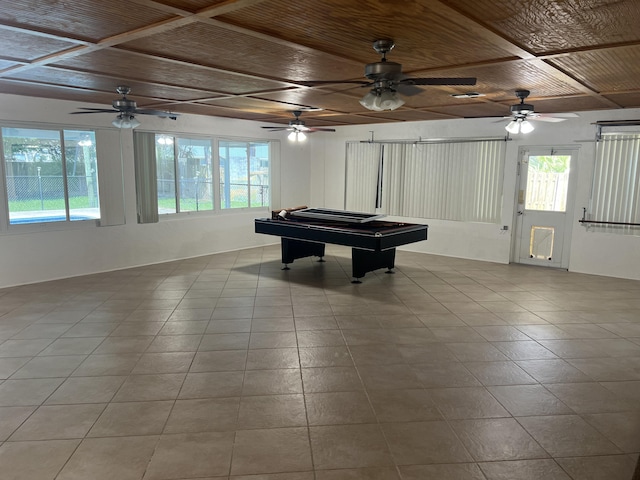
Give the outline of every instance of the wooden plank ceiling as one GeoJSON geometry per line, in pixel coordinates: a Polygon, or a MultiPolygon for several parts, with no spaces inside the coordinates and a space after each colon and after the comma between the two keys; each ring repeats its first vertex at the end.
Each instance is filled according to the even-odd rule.
{"type": "Polygon", "coordinates": [[[129,0],[13,0],[0,3],[0,92],[77,101],[78,107],[91,103],[110,105],[118,85],[129,85],[139,106],[188,113],[284,123],[291,119],[291,110],[314,108],[323,110],[305,112],[303,118],[310,127],[502,115],[507,115],[518,88],[532,91],[528,101],[541,113],[640,107],[640,2],[634,0],[129,0]],[[314,80],[364,80],[364,65],[381,60],[371,46],[376,39],[393,39],[396,45],[387,58],[402,65],[403,74],[414,77],[478,77],[474,87],[424,86],[419,94],[406,98],[406,105],[393,112],[371,112],[357,102],[369,89],[340,83],[309,87],[302,82],[314,80]],[[458,99],[450,95],[474,91],[483,97],[458,99]]]}

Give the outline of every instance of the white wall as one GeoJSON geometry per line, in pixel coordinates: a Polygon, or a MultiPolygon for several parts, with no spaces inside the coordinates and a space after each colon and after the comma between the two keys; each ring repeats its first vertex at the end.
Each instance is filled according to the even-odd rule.
{"type": "MultiPolygon", "coordinates": [[[[158,224],[136,224],[135,192],[131,131],[122,133],[122,158],[120,142],[115,142],[106,148],[108,154],[98,161],[122,162],[124,174],[124,202],[126,224],[108,227],[86,226],[61,229],[57,226],[37,226],[27,232],[13,233],[0,226],[0,288],[10,286],[130,267],[275,243],[278,238],[253,233],[253,218],[269,216],[269,210],[187,215],[183,217],[162,217],[158,224]]],[[[430,225],[428,241],[410,245],[406,249],[443,255],[505,263],[510,261],[514,215],[517,155],[520,146],[579,146],[578,185],[576,192],[569,271],[627,278],[640,279],[640,237],[590,232],[577,222],[582,213],[581,207],[588,205],[594,156],[594,143],[582,140],[594,140],[595,128],[591,123],[597,120],[638,118],[640,109],[580,113],[580,118],[557,124],[536,123],[536,131],[507,143],[502,220],[499,225],[479,224],[418,219],[403,219],[430,225]],[[501,224],[510,226],[508,233],[500,231],[501,224]]],[[[273,209],[304,204],[311,206],[342,209],[344,205],[345,141],[370,139],[372,130],[375,140],[503,136],[503,126],[490,119],[454,120],[337,127],[337,133],[315,133],[306,144],[290,144],[284,134],[267,132],[259,127],[263,123],[183,114],[176,122],[154,117],[141,117],[143,130],[210,135],[230,137],[280,140],[280,163],[274,164],[273,209]]],[[[16,122],[39,122],[71,127],[110,128],[111,115],[72,116],[67,114],[85,104],[0,94],[0,122],[12,124],[16,122]]]]}
{"type": "MultiPolygon", "coordinates": [[[[113,189],[124,193],[125,224],[105,227],[85,223],[68,225],[57,224],[20,226],[25,228],[7,230],[6,217],[0,229],[0,288],[10,286],[118,269],[251,247],[277,242],[277,238],[254,233],[253,218],[270,216],[270,208],[249,211],[201,212],[184,216],[161,216],[160,223],[137,225],[131,130],[116,130],[110,123],[116,115],[104,114],[75,116],[67,114],[87,104],[0,94],[0,123],[14,125],[18,122],[35,122],[44,125],[106,129],[97,131],[110,139],[120,139],[101,145],[99,162],[107,162],[105,171],[123,171],[124,185],[113,189]]],[[[309,203],[310,156],[308,147],[289,144],[284,134],[267,132],[256,122],[182,114],[177,121],[140,115],[141,129],[159,132],[197,134],[230,138],[279,139],[280,160],[273,165],[273,208],[309,203]]],[[[113,202],[122,208],[121,198],[112,198],[113,202]]]]}
{"type": "MultiPolygon", "coordinates": [[[[572,173],[578,175],[571,229],[568,233],[571,237],[569,271],[635,279],[640,279],[640,237],[601,233],[589,231],[577,221],[582,217],[582,207],[589,205],[595,147],[595,127],[592,123],[598,120],[639,118],[640,109],[611,111],[580,112],[580,117],[560,123],[535,122],[535,131],[526,135],[517,135],[507,144],[503,191],[503,214],[499,225],[480,224],[422,219],[407,219],[415,223],[429,223],[429,239],[425,242],[408,245],[404,249],[443,255],[504,263],[510,262],[513,239],[518,152],[520,147],[570,147],[579,149],[577,165],[572,165],[572,173]],[[500,225],[508,225],[508,232],[500,231],[500,225]]],[[[386,140],[485,137],[497,137],[505,135],[504,124],[495,123],[495,119],[467,119],[366,125],[340,128],[335,134],[323,134],[322,145],[315,143],[312,149],[311,205],[344,208],[345,141],[370,140],[372,133],[375,140],[386,140]]]]}

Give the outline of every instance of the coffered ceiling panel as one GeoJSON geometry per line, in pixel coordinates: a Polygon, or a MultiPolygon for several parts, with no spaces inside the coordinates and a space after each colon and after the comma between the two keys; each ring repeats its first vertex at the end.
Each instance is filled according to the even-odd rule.
{"type": "Polygon", "coordinates": [[[141,104],[178,112],[287,123],[294,109],[321,108],[321,112],[304,112],[307,120],[326,124],[344,125],[500,115],[516,102],[515,89],[531,90],[530,101],[543,113],[577,112],[590,109],[640,107],[640,2],[634,0],[263,0],[15,0],[0,2],[0,93],[76,100],[85,104],[111,105],[117,85],[131,86],[130,98],[141,104]],[[375,70],[394,63],[402,74],[411,78],[475,77],[478,83],[467,86],[423,86],[402,99],[406,102],[395,111],[373,112],[360,105],[359,100],[374,87],[386,86],[386,76],[377,76],[366,86],[365,67],[375,70]],[[391,40],[396,46],[387,53],[387,64],[373,47],[375,40],[391,40]],[[473,92],[483,95],[478,98],[455,99],[450,95],[473,92]]]}

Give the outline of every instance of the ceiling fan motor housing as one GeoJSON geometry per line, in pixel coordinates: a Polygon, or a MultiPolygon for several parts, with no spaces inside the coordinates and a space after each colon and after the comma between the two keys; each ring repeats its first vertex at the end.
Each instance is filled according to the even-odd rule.
{"type": "Polygon", "coordinates": [[[525,116],[534,112],[534,108],[533,105],[529,104],[521,103],[522,104],[513,105],[510,107],[511,113],[515,115],[516,116],[525,116]]]}
{"type": "Polygon", "coordinates": [[[383,61],[367,64],[365,68],[365,77],[366,77],[372,80],[377,80],[384,79],[393,80],[399,78],[402,73],[402,67],[399,63],[387,61],[383,61]]]}
{"type": "Polygon", "coordinates": [[[125,98],[114,100],[113,99],[112,104],[113,108],[120,111],[127,111],[134,110],[138,107],[137,106],[136,102],[125,98]]]}

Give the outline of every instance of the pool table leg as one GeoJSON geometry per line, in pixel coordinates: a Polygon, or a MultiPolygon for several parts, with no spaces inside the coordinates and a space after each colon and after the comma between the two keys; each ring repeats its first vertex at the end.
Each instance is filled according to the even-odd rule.
{"type": "Polygon", "coordinates": [[[293,263],[294,260],[311,256],[316,256],[320,257],[320,261],[325,261],[321,259],[325,254],[325,243],[310,242],[286,238],[281,238],[281,260],[284,265],[283,270],[289,270],[288,264],[293,263]]]}
{"type": "MultiPolygon", "coordinates": [[[[395,267],[395,256],[396,248],[378,252],[352,248],[352,276],[356,279],[364,277],[367,272],[371,272],[378,269],[387,267],[388,271],[385,273],[395,273],[391,270],[395,267]]],[[[352,283],[361,283],[358,281],[352,281],[352,283]]]]}

